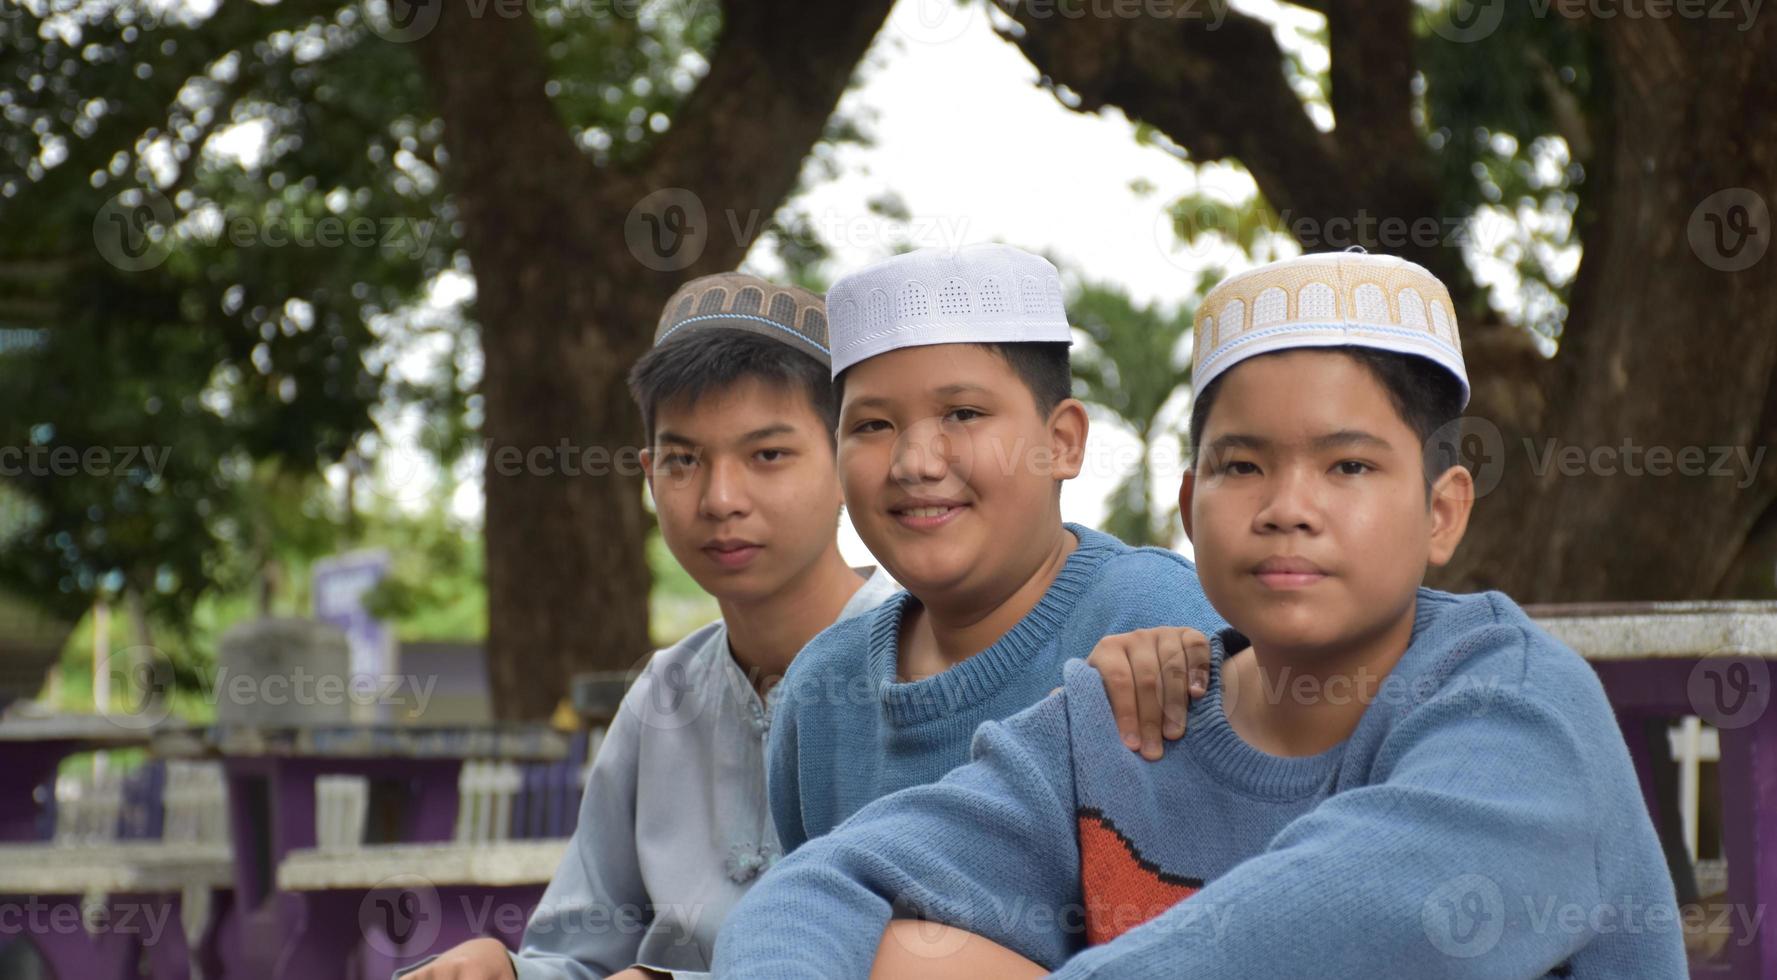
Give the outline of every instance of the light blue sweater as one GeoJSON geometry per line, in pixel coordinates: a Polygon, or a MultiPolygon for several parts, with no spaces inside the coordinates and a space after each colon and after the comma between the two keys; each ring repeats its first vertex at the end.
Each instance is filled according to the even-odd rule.
{"type": "Polygon", "coordinates": [[[1069,523],[1079,544],[1039,603],[993,645],[942,673],[913,682],[896,682],[898,633],[911,596],[899,592],[871,613],[837,624],[817,636],[795,659],[779,689],[768,750],[768,788],[772,815],[785,853],[825,833],[872,800],[900,789],[932,782],[968,760],[969,741],[980,723],[1005,719],[1037,702],[1061,683],[1062,662],[1087,655],[1102,636],[1158,626],[1189,626],[1211,635],[1225,625],[1204,597],[1193,565],[1177,553],[1155,548],[1135,549],[1101,532],[1069,523]]]}
{"type": "Polygon", "coordinates": [[[1003,724],[985,724],[974,742],[974,761],[941,781],[879,799],[839,829],[782,861],[733,911],[719,937],[714,971],[719,977],[836,978],[866,976],[890,914],[915,914],[983,935],[1066,977],[1275,977],[1682,978],[1686,969],[1673,886],[1611,708],[1591,668],[1498,593],[1463,596],[1420,590],[1411,644],[1346,742],[1316,757],[1278,758],[1253,749],[1230,727],[1222,705],[1221,663],[1246,642],[1230,630],[1213,639],[1212,687],[1191,709],[1187,734],[1158,762],[1147,764],[1120,744],[1099,676],[1084,664],[1068,664],[1064,690],[1003,724]]]}

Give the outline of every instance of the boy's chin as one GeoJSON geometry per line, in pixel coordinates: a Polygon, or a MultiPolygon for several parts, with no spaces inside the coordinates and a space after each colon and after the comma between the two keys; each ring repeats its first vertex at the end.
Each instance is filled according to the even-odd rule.
{"type": "Polygon", "coordinates": [[[1310,622],[1280,622],[1273,618],[1252,631],[1239,630],[1253,645],[1270,655],[1287,659],[1307,669],[1316,661],[1328,657],[1337,658],[1355,649],[1362,649],[1375,639],[1376,631],[1359,622],[1330,620],[1323,618],[1310,622]]]}
{"type": "Polygon", "coordinates": [[[1279,621],[1281,617],[1262,614],[1251,619],[1252,629],[1244,628],[1230,620],[1230,624],[1256,647],[1272,653],[1310,658],[1323,651],[1338,649],[1351,639],[1338,625],[1330,624],[1324,619],[1300,622],[1279,621]]]}
{"type": "Polygon", "coordinates": [[[698,586],[719,602],[754,602],[771,596],[782,589],[786,582],[769,568],[751,567],[740,571],[712,574],[705,572],[691,576],[698,586]]]}
{"type": "Polygon", "coordinates": [[[918,556],[913,560],[883,558],[883,563],[897,582],[916,597],[923,595],[943,594],[955,589],[966,579],[971,570],[970,563],[960,560],[930,560],[928,556],[918,556]]]}

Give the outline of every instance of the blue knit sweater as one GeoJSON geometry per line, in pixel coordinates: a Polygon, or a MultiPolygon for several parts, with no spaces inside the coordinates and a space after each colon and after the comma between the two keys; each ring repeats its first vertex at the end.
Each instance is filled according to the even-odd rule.
{"type": "Polygon", "coordinates": [[[1069,663],[1064,690],[1005,723],[984,725],[974,742],[974,761],[941,781],[878,800],[841,828],[783,861],[735,908],[719,936],[715,968],[718,977],[864,978],[890,916],[916,914],[981,934],[1067,977],[1467,977],[1680,978],[1686,971],[1674,891],[1613,713],[1591,668],[1497,593],[1463,596],[1421,590],[1411,643],[1346,742],[1316,757],[1279,758],[1255,750],[1230,728],[1222,706],[1221,662],[1246,642],[1230,630],[1211,640],[1215,668],[1209,692],[1191,710],[1187,735],[1158,762],[1147,764],[1120,744],[1097,672],[1069,663]]]}
{"type": "Polygon", "coordinates": [[[1069,523],[1079,543],[1039,603],[993,645],[941,673],[912,682],[896,682],[899,630],[910,596],[899,592],[869,614],[839,623],[818,635],[798,654],[777,691],[768,749],[768,790],[773,818],[785,854],[832,829],[867,803],[896,790],[933,782],[968,760],[970,738],[982,722],[1002,720],[1034,704],[1062,683],[1061,666],[1067,659],[1085,657],[1104,635],[1166,625],[1195,627],[1207,636],[1226,626],[1204,597],[1192,563],[1176,553],[1156,548],[1132,548],[1110,535],[1069,523]]]}

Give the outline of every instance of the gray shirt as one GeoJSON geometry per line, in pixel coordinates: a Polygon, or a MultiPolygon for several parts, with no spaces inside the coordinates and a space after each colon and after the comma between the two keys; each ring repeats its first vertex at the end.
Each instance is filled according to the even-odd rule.
{"type": "MultiPolygon", "coordinates": [[[[726,626],[717,620],[656,655],[628,691],[596,755],[583,796],[577,825],[564,858],[530,919],[513,966],[520,980],[594,980],[637,964],[681,975],[708,970],[721,922],[755,880],[781,853],[766,797],[765,739],[769,712],[729,650],[726,626]]],[[[841,611],[840,620],[868,611],[898,589],[885,572],[877,569],[841,611]]]]}

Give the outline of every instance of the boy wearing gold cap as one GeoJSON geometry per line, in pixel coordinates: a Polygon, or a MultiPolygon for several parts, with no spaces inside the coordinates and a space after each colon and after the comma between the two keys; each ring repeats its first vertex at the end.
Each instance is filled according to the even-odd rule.
{"type": "Polygon", "coordinates": [[[1474,486],[1453,452],[1468,387],[1447,290],[1421,267],[1383,255],[1306,255],[1233,277],[1212,290],[1198,312],[1192,439],[1198,453],[1179,496],[1206,593],[1231,625],[1212,639],[1212,678],[1181,742],[1159,762],[1140,761],[1118,744],[1103,684],[1085,664],[1068,665],[1064,688],[1026,712],[978,733],[973,762],[942,781],[880,800],[785,861],[734,911],[717,944],[718,976],[824,977],[967,976],[1461,977],[1683,977],[1686,971],[1673,886],[1609,703],[1592,670],[1499,593],[1453,595],[1420,587],[1425,568],[1448,561],[1466,529],[1474,486]],[[890,922],[897,910],[932,922],[890,922]]]}

